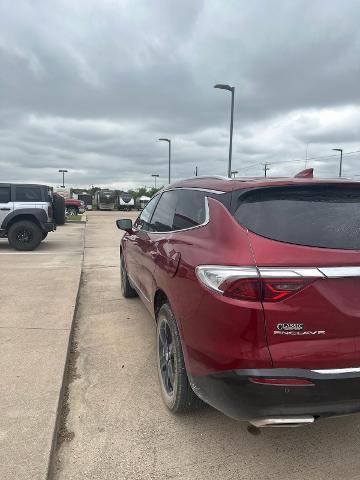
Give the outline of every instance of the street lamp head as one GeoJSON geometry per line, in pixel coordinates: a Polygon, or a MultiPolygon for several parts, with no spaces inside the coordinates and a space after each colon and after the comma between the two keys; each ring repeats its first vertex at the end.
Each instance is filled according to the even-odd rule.
{"type": "Polygon", "coordinates": [[[170,143],[172,141],[170,139],[166,138],[160,138],[157,140],[161,141],[165,141],[170,143]]]}
{"type": "Polygon", "coordinates": [[[65,169],[59,169],[58,171],[62,173],[66,173],[69,171],[65,169]]]}
{"type": "Polygon", "coordinates": [[[336,151],[342,152],[344,150],[340,148],[334,148],[331,150],[336,151]]]}
{"type": "Polygon", "coordinates": [[[217,84],[213,87],[215,88],[227,90],[232,92],[234,89],[234,87],[229,86],[231,85],[223,84],[217,84]]]}

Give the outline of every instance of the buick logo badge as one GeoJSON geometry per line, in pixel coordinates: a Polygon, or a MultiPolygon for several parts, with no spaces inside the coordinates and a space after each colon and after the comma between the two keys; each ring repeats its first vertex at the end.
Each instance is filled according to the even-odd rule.
{"type": "Polygon", "coordinates": [[[304,329],[304,325],[301,323],[278,323],[277,326],[277,330],[282,331],[301,331],[304,329]]]}

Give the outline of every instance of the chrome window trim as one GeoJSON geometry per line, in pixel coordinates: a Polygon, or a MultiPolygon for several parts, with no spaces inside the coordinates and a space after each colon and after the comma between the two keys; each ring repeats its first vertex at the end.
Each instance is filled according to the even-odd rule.
{"type": "MultiPolygon", "coordinates": [[[[205,196],[205,219],[202,224],[191,227],[184,229],[179,230],[163,231],[157,232],[153,231],[145,230],[140,227],[139,230],[143,231],[149,234],[168,234],[188,231],[203,227],[208,224],[210,219],[209,214],[209,210],[208,197],[205,196]]],[[[215,190],[197,187],[172,187],[167,189],[166,188],[162,191],[153,196],[151,200],[157,196],[161,197],[163,193],[172,191],[185,190],[190,190],[201,191],[206,193],[219,194],[225,194],[226,192],[218,190],[215,190]]],[[[156,209],[158,207],[156,206],[153,213],[153,215],[156,209]]],[[[139,220],[141,213],[138,218],[139,220]]]]}
{"type": "MultiPolygon", "coordinates": [[[[204,196],[205,204],[205,219],[203,223],[195,226],[184,229],[167,231],[145,231],[149,234],[155,235],[158,234],[170,234],[189,231],[196,229],[201,228],[208,224],[210,219],[209,214],[209,212],[208,197],[204,196]]],[[[168,191],[175,190],[177,189],[172,189],[170,190],[166,190],[166,192],[168,191]]],[[[194,189],[188,188],[192,191],[194,189]]]]}
{"type": "Polygon", "coordinates": [[[328,374],[336,374],[355,373],[359,373],[360,371],[360,367],[355,367],[353,368],[349,368],[331,369],[327,369],[311,370],[311,372],[327,375],[328,374]]]}
{"type": "Polygon", "coordinates": [[[322,272],[325,277],[328,278],[344,278],[359,277],[360,275],[360,266],[346,266],[342,267],[318,267],[320,272],[322,272]]]}

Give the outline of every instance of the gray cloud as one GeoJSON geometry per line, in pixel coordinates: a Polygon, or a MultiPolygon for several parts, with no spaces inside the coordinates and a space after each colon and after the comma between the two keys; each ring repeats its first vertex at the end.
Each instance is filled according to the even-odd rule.
{"type": "MultiPolygon", "coordinates": [[[[155,1],[138,0],[73,2],[62,0],[44,2],[3,0],[0,7],[0,169],[2,181],[40,181],[52,184],[59,182],[58,168],[65,167],[70,170],[68,178],[73,185],[103,184],[127,188],[135,185],[152,183],[151,173],[159,173],[166,182],[166,145],[155,141],[161,136],[171,136],[173,143],[173,179],[192,176],[197,164],[201,174],[224,174],[226,170],[230,97],[227,92],[212,89],[214,83],[227,82],[236,86],[234,145],[234,168],[241,174],[261,174],[264,162],[271,162],[271,174],[292,175],[305,164],[306,147],[309,161],[321,175],[336,175],[338,159],[330,149],[340,146],[349,152],[359,150],[360,81],[360,3],[356,0],[294,0],[290,2],[257,0],[155,1]]],[[[360,155],[344,156],[345,174],[357,174],[360,155]]]]}

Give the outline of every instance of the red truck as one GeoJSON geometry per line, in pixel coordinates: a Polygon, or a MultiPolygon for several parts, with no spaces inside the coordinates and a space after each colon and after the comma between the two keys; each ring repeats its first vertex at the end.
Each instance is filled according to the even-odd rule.
{"type": "Polygon", "coordinates": [[[85,204],[82,200],[74,199],[65,199],[65,206],[66,214],[67,216],[71,216],[81,214],[85,212],[85,204]]]}

